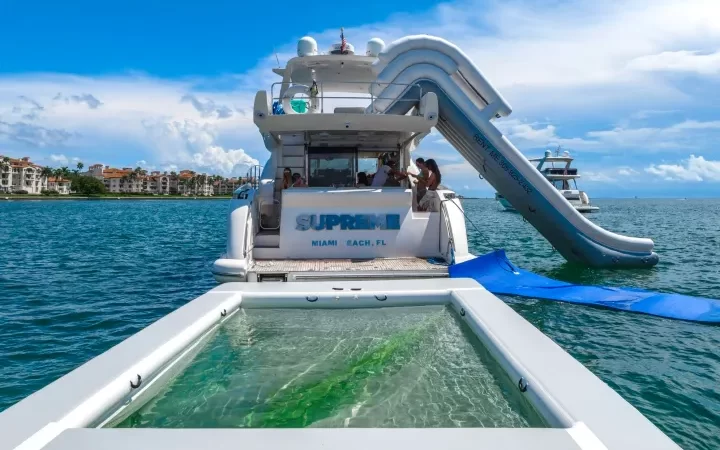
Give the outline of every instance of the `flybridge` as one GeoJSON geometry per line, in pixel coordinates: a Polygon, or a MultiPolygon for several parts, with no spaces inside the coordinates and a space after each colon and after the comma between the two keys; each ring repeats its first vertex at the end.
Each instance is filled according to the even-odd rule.
{"type": "Polygon", "coordinates": [[[299,214],[296,219],[296,229],[300,231],[315,230],[334,230],[338,225],[340,230],[400,230],[400,214],[359,214],[355,215],[349,214],[299,214]]]}

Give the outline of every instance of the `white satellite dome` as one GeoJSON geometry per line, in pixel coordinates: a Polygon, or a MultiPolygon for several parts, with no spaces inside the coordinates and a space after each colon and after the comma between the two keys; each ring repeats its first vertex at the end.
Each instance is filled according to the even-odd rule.
{"type": "Polygon", "coordinates": [[[317,55],[318,51],[318,48],[316,40],[308,36],[306,36],[301,38],[298,42],[297,49],[297,55],[300,57],[308,56],[317,55]]]}
{"type": "Polygon", "coordinates": [[[383,40],[379,38],[373,38],[368,41],[367,46],[366,55],[369,56],[376,57],[385,49],[385,44],[383,40]]]}

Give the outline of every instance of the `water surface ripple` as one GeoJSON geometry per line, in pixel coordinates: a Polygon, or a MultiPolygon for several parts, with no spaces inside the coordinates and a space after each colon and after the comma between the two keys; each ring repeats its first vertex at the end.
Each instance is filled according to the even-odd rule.
{"type": "MultiPolygon", "coordinates": [[[[216,285],[208,267],[224,249],[227,206],[225,201],[115,201],[0,202],[0,351],[0,410],[4,409],[216,285]]],[[[720,449],[720,355],[720,328],[581,306],[536,300],[507,298],[510,305],[600,377],[686,449],[720,449]]],[[[591,216],[595,222],[616,232],[653,238],[662,262],[651,270],[605,270],[581,268],[566,264],[550,245],[516,214],[503,212],[492,200],[466,200],[467,216],[481,229],[480,234],[468,225],[471,250],[479,254],[496,247],[505,247],[511,260],[523,268],[570,282],[624,286],[720,298],[720,200],[597,200],[602,212],[591,216]]]]}

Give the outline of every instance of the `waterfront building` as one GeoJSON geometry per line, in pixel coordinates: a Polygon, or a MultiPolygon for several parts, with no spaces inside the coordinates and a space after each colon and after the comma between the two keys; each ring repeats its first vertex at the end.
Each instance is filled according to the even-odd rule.
{"type": "Polygon", "coordinates": [[[71,192],[71,180],[66,179],[62,178],[50,177],[47,180],[47,190],[53,191],[57,191],[61,195],[69,195],[71,192]]]}
{"type": "Polygon", "coordinates": [[[43,167],[33,163],[26,157],[16,159],[0,155],[0,193],[25,192],[29,194],[40,194],[43,190],[47,188],[47,180],[43,173],[43,167]]]}

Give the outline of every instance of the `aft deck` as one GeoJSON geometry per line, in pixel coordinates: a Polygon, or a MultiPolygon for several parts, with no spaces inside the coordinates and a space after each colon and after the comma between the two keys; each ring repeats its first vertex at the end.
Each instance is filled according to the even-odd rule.
{"type": "Polygon", "coordinates": [[[448,268],[446,264],[432,262],[426,259],[415,257],[402,257],[400,258],[345,259],[270,259],[256,260],[251,263],[248,273],[250,281],[315,281],[323,279],[350,279],[354,280],[363,279],[406,279],[436,277],[443,278],[448,277],[448,268]]]}

